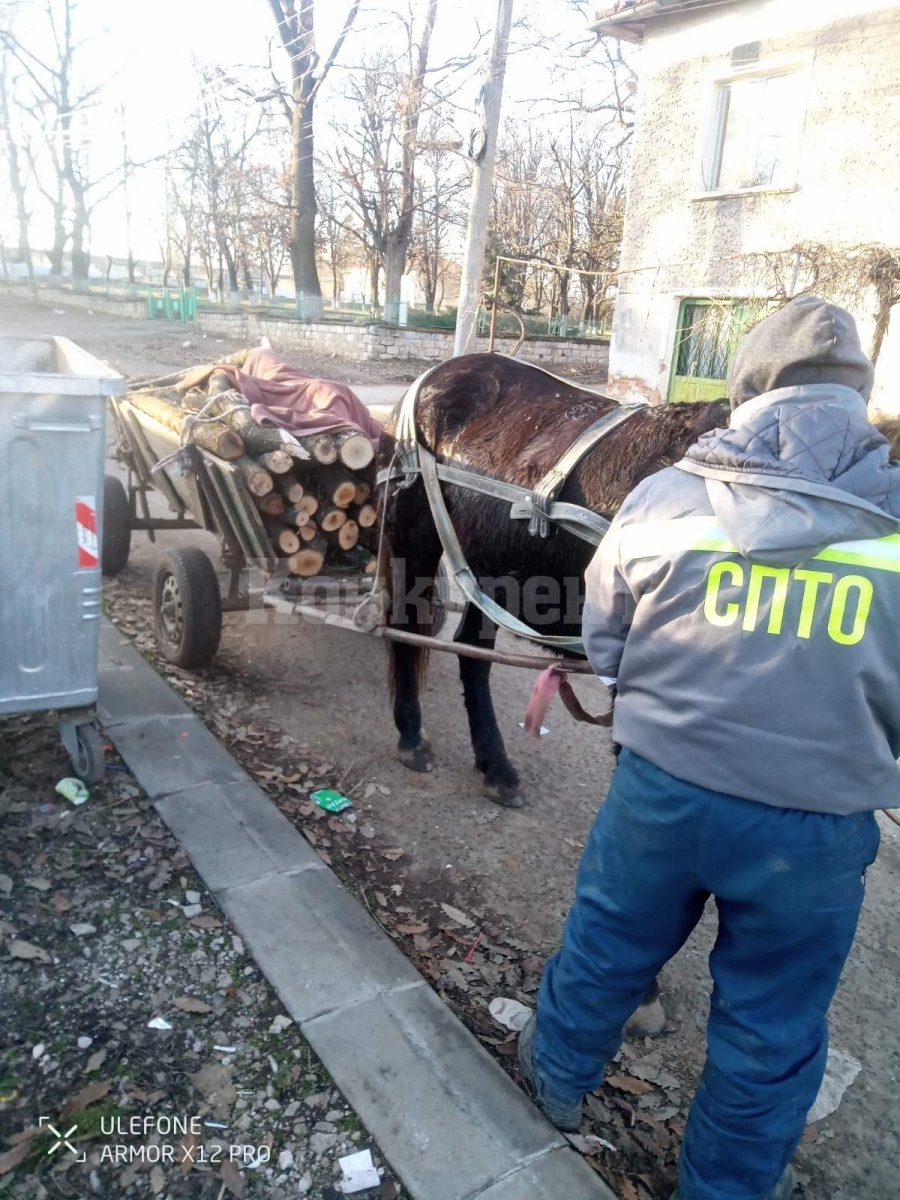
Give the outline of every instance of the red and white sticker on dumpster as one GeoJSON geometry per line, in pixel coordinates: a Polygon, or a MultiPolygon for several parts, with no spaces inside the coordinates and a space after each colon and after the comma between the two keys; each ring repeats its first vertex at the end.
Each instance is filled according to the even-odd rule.
{"type": "Polygon", "coordinates": [[[95,568],[99,566],[99,548],[95,496],[76,497],[75,507],[79,568],[95,568]]]}

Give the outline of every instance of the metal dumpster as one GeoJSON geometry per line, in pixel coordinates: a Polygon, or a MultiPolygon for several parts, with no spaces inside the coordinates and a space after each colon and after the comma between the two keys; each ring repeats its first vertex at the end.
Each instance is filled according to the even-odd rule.
{"type": "Polygon", "coordinates": [[[100,545],[104,483],[106,397],[122,393],[123,378],[63,337],[0,337],[0,638],[0,715],[41,710],[60,710],[60,731],[77,773],[94,782],[104,771],[100,739],[92,725],[97,695],[98,638],[101,613],[100,545]]]}

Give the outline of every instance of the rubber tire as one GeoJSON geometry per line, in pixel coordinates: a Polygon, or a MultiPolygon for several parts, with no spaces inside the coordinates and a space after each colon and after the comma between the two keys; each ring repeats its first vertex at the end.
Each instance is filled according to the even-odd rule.
{"type": "Polygon", "coordinates": [[[438,636],[446,623],[448,612],[446,605],[450,598],[450,581],[445,562],[442,558],[437,569],[434,580],[432,603],[432,625],[429,632],[431,636],[438,636]]]}
{"type": "Polygon", "coordinates": [[[71,756],[74,772],[85,784],[92,785],[103,781],[106,768],[106,761],[102,739],[94,726],[90,724],[78,725],[76,731],[78,750],[77,756],[71,756]]]}
{"type": "Polygon", "coordinates": [[[222,628],[222,604],[218,580],[212,563],[204,552],[195,547],[168,551],[157,565],[154,587],[154,617],[157,646],[161,656],[173,664],[186,669],[195,669],[207,666],[213,659],[220,644],[222,628]],[[167,630],[162,608],[163,594],[168,580],[173,580],[181,601],[181,629],[167,630]]]}
{"type": "Polygon", "coordinates": [[[126,566],[129,558],[131,541],[130,510],[128,495],[121,481],[116,476],[106,475],[104,479],[104,488],[101,557],[101,571],[104,576],[117,576],[126,566]]]}

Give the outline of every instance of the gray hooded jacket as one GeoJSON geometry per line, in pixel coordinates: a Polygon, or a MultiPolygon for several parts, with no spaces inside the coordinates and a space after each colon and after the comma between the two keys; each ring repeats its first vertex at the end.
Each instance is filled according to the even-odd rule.
{"type": "Polygon", "coordinates": [[[630,494],[588,570],[584,642],[595,673],[618,678],[614,739],[676,776],[702,786],[771,805],[842,814],[900,806],[900,556],[900,467],[889,463],[889,444],[868,421],[866,407],[873,374],[848,313],[813,297],[794,301],[751,331],[733,361],[728,384],[734,411],[730,428],[705,434],[680,463],[645,480],[630,494]]]}

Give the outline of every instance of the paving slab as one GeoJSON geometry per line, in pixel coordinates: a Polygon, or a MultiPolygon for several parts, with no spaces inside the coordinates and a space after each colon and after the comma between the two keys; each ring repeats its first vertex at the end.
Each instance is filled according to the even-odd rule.
{"type": "MultiPolygon", "coordinates": [[[[330,870],[325,869],[275,875],[242,886],[213,892],[216,899],[243,938],[295,1021],[302,1023],[326,1013],[352,1008],[391,989],[425,986],[422,977],[330,870]]],[[[190,854],[190,841],[183,843],[190,854]]]]}
{"type": "MultiPolygon", "coordinates": [[[[389,992],[355,1007],[350,1013],[336,1013],[301,1024],[302,1032],[329,1068],[356,1110],[374,1112],[375,1125],[369,1125],[379,1144],[413,1195],[433,1200],[453,1200],[478,1195],[495,1181],[540,1156],[562,1148],[570,1158],[577,1158],[562,1137],[541,1115],[424,981],[421,987],[389,992]]],[[[524,1187],[517,1196],[531,1198],[533,1194],[524,1187]]],[[[557,1200],[569,1197],[560,1189],[557,1200]]]]}
{"type": "MultiPolygon", "coordinates": [[[[115,720],[106,728],[116,748],[150,798],[154,800],[211,782],[220,783],[244,782],[252,786],[252,781],[197,717],[192,715],[185,717],[167,717],[115,720]]],[[[101,676],[101,703],[107,706],[106,694],[101,676]]]]}
{"type": "Polygon", "coordinates": [[[615,1200],[613,1194],[534,1107],[273,804],[141,656],[105,621],[101,635],[100,707],[109,736],[178,839],[290,1013],[416,1200],[615,1200]]]}
{"type": "Polygon", "coordinates": [[[269,877],[274,874],[307,869],[327,871],[321,859],[263,792],[251,781],[223,784],[204,784],[157,801],[155,807],[171,830],[188,851],[195,866],[211,891],[216,892],[269,877]]]}

